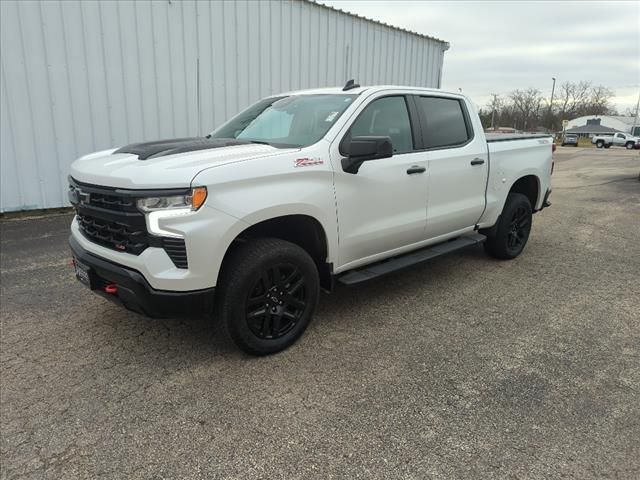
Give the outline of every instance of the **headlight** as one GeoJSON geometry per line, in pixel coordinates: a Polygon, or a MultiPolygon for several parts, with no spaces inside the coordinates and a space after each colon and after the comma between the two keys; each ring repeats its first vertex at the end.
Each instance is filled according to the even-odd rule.
{"type": "Polygon", "coordinates": [[[137,201],[137,205],[140,210],[146,213],[160,210],[183,209],[188,208],[194,211],[199,209],[204,203],[207,197],[207,191],[206,187],[197,187],[192,189],[190,193],[185,195],[165,196],[142,198],[137,201]]]}

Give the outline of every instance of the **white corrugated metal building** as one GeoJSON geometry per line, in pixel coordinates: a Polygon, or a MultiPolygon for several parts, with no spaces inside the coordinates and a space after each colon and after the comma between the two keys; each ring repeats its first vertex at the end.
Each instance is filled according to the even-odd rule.
{"type": "Polygon", "coordinates": [[[396,84],[439,87],[446,42],[346,13],[305,0],[279,1],[181,1],[177,0],[137,1],[27,1],[1,0],[1,23],[0,212],[67,206],[67,171],[72,160],[86,153],[138,141],[206,134],[232,115],[265,95],[290,90],[343,84],[352,77],[362,84],[396,84]]]}
{"type": "MultiPolygon", "coordinates": [[[[588,116],[582,116],[568,121],[567,130],[591,125],[595,127],[600,126],[626,133],[631,133],[632,129],[636,122],[635,117],[596,115],[592,115],[588,116]]],[[[584,132],[587,133],[599,133],[596,129],[592,132],[584,132]]]]}

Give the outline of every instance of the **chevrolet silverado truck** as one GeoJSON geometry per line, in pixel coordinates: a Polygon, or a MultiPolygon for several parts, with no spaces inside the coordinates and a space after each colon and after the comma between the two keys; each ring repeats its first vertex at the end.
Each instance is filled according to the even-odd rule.
{"type": "Polygon", "coordinates": [[[464,95],[433,89],[391,86],[361,87],[350,80],[345,87],[300,91],[271,96],[255,103],[205,137],[180,138],[133,144],[84,156],[71,164],[69,198],[76,211],[71,227],[70,245],[77,279],[92,290],[138,313],[153,317],[183,316],[188,313],[211,315],[229,338],[248,354],[263,355],[281,351],[296,341],[310,323],[322,289],[329,292],[338,284],[353,285],[470,245],[483,244],[488,254],[499,259],[513,259],[522,253],[532,228],[532,214],[550,205],[553,138],[542,135],[497,135],[487,138],[473,104],[464,95]]]}
{"type": "Polygon", "coordinates": [[[601,135],[592,137],[592,144],[595,144],[597,148],[609,148],[612,146],[619,146],[624,147],[629,150],[636,148],[640,148],[640,137],[636,137],[629,134],[619,132],[612,135],[601,135]]]}

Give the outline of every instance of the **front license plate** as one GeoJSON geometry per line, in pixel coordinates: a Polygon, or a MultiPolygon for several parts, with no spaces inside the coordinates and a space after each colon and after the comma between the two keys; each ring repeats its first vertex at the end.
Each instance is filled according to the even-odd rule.
{"type": "Polygon", "coordinates": [[[89,267],[83,264],[76,259],[74,259],[74,263],[76,276],[79,281],[85,285],[90,288],[91,286],[89,274],[89,267]]]}

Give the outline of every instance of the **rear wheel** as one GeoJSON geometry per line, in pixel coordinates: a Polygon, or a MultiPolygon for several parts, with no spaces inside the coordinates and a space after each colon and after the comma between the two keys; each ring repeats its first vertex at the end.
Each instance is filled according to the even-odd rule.
{"type": "Polygon", "coordinates": [[[604,141],[600,140],[599,139],[596,143],[596,147],[599,148],[603,148],[604,146],[604,141]]]}
{"type": "Polygon", "coordinates": [[[508,197],[497,225],[492,234],[489,234],[485,243],[485,251],[490,255],[499,259],[512,259],[518,256],[523,250],[527,242],[530,232],[532,224],[532,208],[528,198],[524,195],[519,193],[510,193],[508,197]]]}
{"type": "Polygon", "coordinates": [[[266,355],[283,350],[295,342],[305,330],[310,322],[316,307],[319,295],[319,280],[316,265],[307,252],[295,244],[277,239],[265,238],[252,240],[238,247],[225,262],[220,278],[216,301],[216,311],[223,329],[239,348],[252,355],[266,355]]]}

